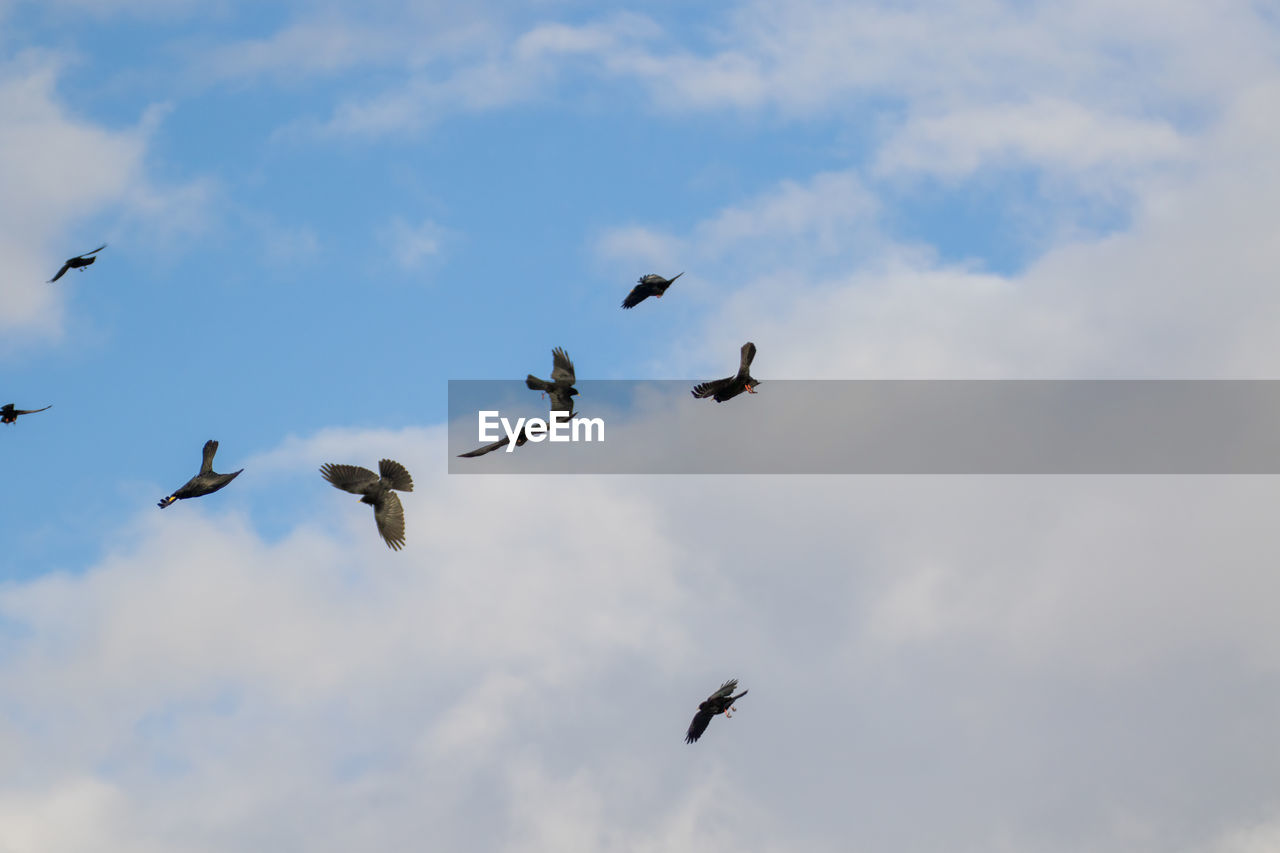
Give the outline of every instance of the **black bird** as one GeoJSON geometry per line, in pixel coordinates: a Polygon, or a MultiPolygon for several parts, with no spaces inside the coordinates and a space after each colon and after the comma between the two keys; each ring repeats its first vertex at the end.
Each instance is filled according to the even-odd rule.
{"type": "MultiPolygon", "coordinates": [[[[478,447],[469,453],[458,453],[459,459],[471,459],[472,456],[483,456],[487,453],[491,453],[504,447],[511,442],[511,435],[504,435],[492,444],[487,444],[483,447],[478,447]]],[[[529,434],[525,433],[525,428],[521,427],[520,432],[516,433],[516,447],[524,447],[526,442],[529,442],[529,434]]]]}
{"type": "Polygon", "coordinates": [[[666,279],[656,274],[648,274],[638,279],[638,282],[621,304],[622,309],[631,309],[650,296],[660,298],[671,284],[683,274],[682,272],[670,279],[666,279]]]}
{"type": "Polygon", "coordinates": [[[219,474],[212,471],[213,460],[219,445],[216,440],[208,440],[204,445],[200,472],[180,488],[158,502],[158,506],[163,509],[177,500],[203,496],[218,491],[234,480],[243,469],[227,474],[219,474]]]}
{"type": "Polygon", "coordinates": [[[750,376],[749,370],[756,353],[755,343],[747,342],[741,349],[740,367],[736,375],[718,380],[702,383],[694,387],[691,392],[695,398],[713,397],[717,402],[722,402],[739,395],[744,391],[753,395],[759,381],[750,376]]]}
{"type": "MultiPolygon", "coordinates": [[[[511,441],[510,436],[505,436],[497,441],[467,453],[459,454],[459,458],[471,458],[484,455],[507,446],[511,441]]],[[[529,441],[526,423],[517,433],[515,443],[517,447],[521,447],[529,441]]],[[[581,412],[570,412],[568,419],[579,417],[581,412]]]]}
{"type": "Polygon", "coordinates": [[[94,263],[96,259],[93,255],[105,248],[107,245],[105,243],[94,250],[74,257],[67,260],[58,272],[48,283],[56,282],[60,278],[70,269],[86,267],[94,263]]]}
{"type": "Polygon", "coordinates": [[[730,679],[706,700],[700,703],[699,707],[688,729],[685,739],[686,743],[694,743],[702,736],[714,716],[723,713],[727,718],[731,718],[730,710],[736,710],[732,704],[738,699],[750,692],[746,690],[737,695],[732,695],[738,684],[737,679],[730,679]]]}
{"type": "Polygon", "coordinates": [[[19,410],[15,408],[15,404],[9,403],[0,408],[0,423],[7,424],[14,424],[19,416],[43,411],[51,407],[51,405],[35,410],[19,410]]]}
{"type": "Polygon", "coordinates": [[[369,470],[359,466],[325,463],[320,469],[322,476],[335,487],[354,494],[362,495],[361,502],[373,506],[378,531],[388,546],[394,550],[400,550],[405,545],[405,525],[403,508],[400,500],[393,490],[413,492],[413,482],[409,473],[399,462],[383,458],[379,463],[380,476],[369,470]]]}
{"type": "MultiPolygon", "coordinates": [[[[510,436],[505,436],[497,441],[466,453],[459,454],[459,458],[471,458],[484,455],[509,445],[511,441],[510,436]]],[[[516,446],[520,447],[528,442],[528,438],[525,425],[517,432],[516,442],[516,446]]]]}
{"type": "Polygon", "coordinates": [[[573,404],[572,397],[578,395],[578,391],[572,387],[575,381],[574,367],[566,352],[560,348],[554,348],[553,353],[553,368],[549,382],[529,374],[526,380],[527,388],[546,392],[551,397],[551,411],[571,412],[573,404]]]}

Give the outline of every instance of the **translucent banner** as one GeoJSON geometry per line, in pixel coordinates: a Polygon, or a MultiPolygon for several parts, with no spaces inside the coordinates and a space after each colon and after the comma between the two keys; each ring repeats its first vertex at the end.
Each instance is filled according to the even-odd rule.
{"type": "Polygon", "coordinates": [[[518,381],[449,381],[449,473],[722,474],[1280,474],[1280,380],[969,381],[762,381],[754,391],[720,402],[692,397],[693,381],[578,381],[574,418],[550,416],[550,401],[518,381]]]}

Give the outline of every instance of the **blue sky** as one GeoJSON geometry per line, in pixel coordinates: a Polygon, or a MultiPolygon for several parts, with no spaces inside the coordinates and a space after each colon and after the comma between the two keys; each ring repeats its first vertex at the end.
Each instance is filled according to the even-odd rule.
{"type": "Polygon", "coordinates": [[[406,849],[427,833],[450,850],[1170,850],[1247,853],[1280,845],[1279,753],[1265,745],[1279,703],[1271,478],[450,478],[445,472],[446,381],[547,375],[552,347],[565,347],[583,379],[705,379],[726,374],[745,339],[758,343],[755,376],[768,380],[856,378],[1276,378],[1278,121],[1277,19],[1254,2],[1006,3],[746,2],[722,4],[222,2],[0,2],[0,403],[53,408],[0,429],[0,767],[0,848],[21,851],[406,849]],[[370,465],[396,457],[414,473],[405,552],[386,551],[365,508],[318,478],[322,461],[370,465]],[[694,753],[679,740],[697,701],[734,675],[753,691],[732,721],[717,720],[694,753]],[[227,490],[160,511],[154,503],[194,474],[205,439],[220,440],[216,470],[246,470],[227,490]],[[625,312],[617,306],[640,274],[686,272],[665,297],[625,312]],[[96,265],[46,285],[64,259],[107,241],[96,265]]]}

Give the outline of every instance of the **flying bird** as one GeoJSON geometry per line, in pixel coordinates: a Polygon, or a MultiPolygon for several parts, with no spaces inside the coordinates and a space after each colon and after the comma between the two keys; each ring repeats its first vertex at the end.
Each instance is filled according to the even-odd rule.
{"type": "Polygon", "coordinates": [[[379,463],[380,475],[360,466],[326,463],[319,468],[322,476],[335,487],[354,494],[362,495],[360,502],[374,506],[375,520],[379,533],[390,548],[398,551],[405,545],[405,525],[403,508],[400,500],[393,490],[413,492],[413,481],[408,471],[398,462],[383,458],[379,463]]]}
{"type": "Polygon", "coordinates": [[[735,696],[733,692],[738,684],[737,679],[730,679],[706,700],[700,703],[699,707],[688,729],[685,739],[686,743],[693,743],[699,740],[714,716],[723,713],[727,718],[731,718],[730,710],[736,710],[732,704],[738,699],[750,692],[746,690],[735,696]]]}
{"type": "Polygon", "coordinates": [[[108,246],[104,243],[100,246],[92,251],[71,258],[66,261],[58,272],[48,283],[56,282],[59,279],[70,269],[78,269],[89,266],[95,262],[95,254],[108,246]]]}
{"type": "MultiPolygon", "coordinates": [[[[459,458],[471,458],[481,456],[510,445],[511,440],[510,436],[505,436],[497,441],[466,453],[458,454],[459,458]]],[[[517,447],[521,447],[529,441],[526,422],[517,433],[515,443],[517,447]]],[[[568,419],[580,417],[580,412],[570,412],[568,419]]]]}
{"type": "Polygon", "coordinates": [[[571,412],[573,403],[571,398],[579,393],[573,386],[575,379],[575,373],[573,364],[564,350],[556,347],[553,351],[553,368],[549,382],[529,374],[526,380],[528,389],[542,391],[549,395],[551,400],[551,411],[571,412]]]}
{"type": "MultiPolygon", "coordinates": [[[[510,436],[505,436],[497,441],[469,452],[457,455],[461,458],[471,458],[481,456],[502,448],[510,444],[511,440],[510,436]]],[[[525,425],[517,432],[516,442],[516,446],[520,447],[527,443],[528,438],[525,425]]]]}
{"type": "Polygon", "coordinates": [[[203,447],[201,471],[180,488],[158,502],[158,506],[163,509],[177,500],[198,497],[213,493],[225,487],[241,473],[243,469],[227,474],[217,474],[212,469],[213,461],[219,445],[216,440],[208,440],[203,447]]]}
{"type": "Polygon", "coordinates": [[[666,279],[656,274],[648,274],[638,279],[638,282],[621,304],[622,309],[631,309],[650,296],[660,298],[671,284],[683,274],[682,272],[670,279],[666,279]]]}
{"type": "Polygon", "coordinates": [[[749,370],[756,353],[755,343],[748,342],[741,347],[740,367],[736,375],[718,380],[702,383],[694,387],[691,392],[695,398],[713,397],[717,402],[722,402],[739,395],[744,391],[753,395],[759,381],[750,376],[749,370]]]}
{"type": "Polygon", "coordinates": [[[14,424],[19,416],[44,411],[51,407],[51,405],[35,410],[17,410],[14,403],[9,403],[0,408],[0,423],[7,424],[14,424]]]}

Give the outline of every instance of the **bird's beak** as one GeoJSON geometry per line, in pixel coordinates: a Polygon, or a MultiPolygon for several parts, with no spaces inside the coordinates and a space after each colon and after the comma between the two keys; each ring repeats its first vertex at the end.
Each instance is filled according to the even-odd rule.
{"type": "Polygon", "coordinates": [[[678,274],[671,279],[670,278],[669,282],[673,282],[684,274],[683,270],[682,272],[678,274]]]}

